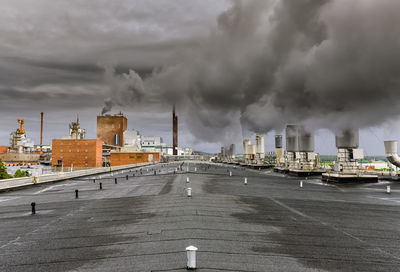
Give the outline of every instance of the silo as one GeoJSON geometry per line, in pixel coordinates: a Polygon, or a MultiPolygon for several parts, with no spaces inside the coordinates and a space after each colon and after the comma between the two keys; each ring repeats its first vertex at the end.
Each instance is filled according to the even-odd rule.
{"type": "Polygon", "coordinates": [[[357,129],[346,129],[348,130],[344,130],[341,132],[336,134],[336,147],[339,149],[355,149],[359,147],[359,130],[357,129]]]}
{"type": "Polygon", "coordinates": [[[287,152],[295,152],[299,151],[298,134],[299,127],[296,125],[287,125],[286,128],[286,148],[287,152]]]}

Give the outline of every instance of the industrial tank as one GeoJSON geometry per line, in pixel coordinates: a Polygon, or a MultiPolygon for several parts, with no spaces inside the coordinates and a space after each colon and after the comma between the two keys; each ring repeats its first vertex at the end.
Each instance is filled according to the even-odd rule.
{"type": "Polygon", "coordinates": [[[245,139],[244,141],[243,139],[243,154],[247,155],[248,153],[249,155],[249,150],[248,150],[249,148],[248,147],[251,143],[249,139],[245,139]]]}
{"type": "Polygon", "coordinates": [[[296,125],[287,125],[286,128],[286,148],[287,152],[295,152],[299,151],[298,135],[298,131],[299,127],[296,125]]]}
{"type": "Polygon", "coordinates": [[[264,154],[265,153],[265,149],[264,136],[260,135],[256,135],[256,152],[260,154],[264,154]]]}
{"type": "Polygon", "coordinates": [[[336,147],[342,149],[355,149],[359,147],[359,130],[357,129],[346,129],[348,130],[344,130],[341,132],[336,134],[336,147]]]}
{"type": "Polygon", "coordinates": [[[282,139],[282,135],[275,135],[275,148],[282,148],[283,146],[282,139]]]}
{"type": "Polygon", "coordinates": [[[302,152],[313,152],[314,150],[314,135],[306,130],[303,126],[299,128],[299,151],[302,152]]]}

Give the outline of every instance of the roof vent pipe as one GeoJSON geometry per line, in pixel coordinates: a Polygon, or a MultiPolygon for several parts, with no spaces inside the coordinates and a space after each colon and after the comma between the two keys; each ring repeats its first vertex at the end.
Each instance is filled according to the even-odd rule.
{"type": "Polygon", "coordinates": [[[196,268],[196,251],[199,249],[194,246],[188,246],[190,247],[186,247],[187,257],[187,269],[190,270],[195,270],[196,268]]]}
{"type": "Polygon", "coordinates": [[[387,158],[390,163],[398,167],[400,167],[400,158],[397,153],[398,143],[397,141],[385,141],[384,143],[386,155],[387,158]]]}

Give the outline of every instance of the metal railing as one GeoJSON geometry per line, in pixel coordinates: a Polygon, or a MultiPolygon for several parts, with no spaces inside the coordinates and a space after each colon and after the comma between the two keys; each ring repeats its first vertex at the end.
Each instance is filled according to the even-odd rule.
{"type": "Polygon", "coordinates": [[[103,173],[107,173],[122,170],[143,166],[150,165],[154,163],[140,163],[138,164],[124,165],[120,166],[108,167],[95,168],[70,172],[61,172],[36,176],[27,177],[19,178],[15,178],[0,180],[0,190],[5,190],[20,187],[50,182],[57,181],[65,180],[78,177],[93,175],[103,173]]]}

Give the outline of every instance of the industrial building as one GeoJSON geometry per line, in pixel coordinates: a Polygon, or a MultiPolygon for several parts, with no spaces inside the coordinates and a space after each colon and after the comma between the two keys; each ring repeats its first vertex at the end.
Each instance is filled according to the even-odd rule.
{"type": "Polygon", "coordinates": [[[19,128],[18,128],[10,134],[10,147],[2,146],[0,153],[0,158],[3,162],[7,162],[14,163],[38,162],[40,158],[40,152],[35,152],[34,143],[31,139],[28,138],[26,132],[24,128],[24,119],[18,119],[17,121],[19,124],[19,128]]]}
{"type": "Polygon", "coordinates": [[[0,146],[0,154],[3,154],[8,152],[8,146],[0,146]]]}
{"type": "Polygon", "coordinates": [[[141,147],[141,136],[139,132],[140,131],[132,130],[127,130],[123,132],[124,143],[123,148],[120,150],[124,152],[127,151],[136,151],[134,152],[140,151],[141,147]]]}
{"type": "Polygon", "coordinates": [[[251,143],[250,139],[244,139],[243,142],[243,156],[244,164],[246,164],[256,166],[266,166],[264,165],[265,153],[265,149],[264,136],[260,135],[256,135],[255,140],[255,144],[251,144],[251,143]]]}
{"type": "Polygon", "coordinates": [[[236,152],[236,148],[235,144],[230,144],[229,146],[221,147],[221,152],[219,155],[219,160],[229,162],[233,162],[233,160],[235,157],[236,152]]]}
{"type": "Polygon", "coordinates": [[[111,152],[110,155],[110,166],[118,166],[123,165],[134,164],[150,162],[160,162],[160,153],[158,152],[111,152]]]}
{"type": "Polygon", "coordinates": [[[85,139],[86,137],[86,130],[80,127],[79,118],[78,116],[76,122],[72,122],[69,126],[69,135],[67,136],[62,137],[62,139],[85,139]]]}
{"type": "Polygon", "coordinates": [[[314,152],[314,134],[306,130],[304,126],[298,125],[286,125],[286,157],[283,150],[282,141],[282,135],[275,135],[276,163],[274,171],[285,173],[289,173],[298,176],[305,176],[320,175],[326,171],[319,166],[319,155],[314,152]]]}
{"type": "Polygon", "coordinates": [[[322,175],[322,180],[330,182],[378,182],[378,175],[361,172],[358,161],[364,157],[363,150],[359,148],[359,129],[348,129],[335,134],[335,138],[337,150],[338,150],[337,157],[337,161],[334,165],[333,170],[326,173],[322,175]]]}
{"type": "Polygon", "coordinates": [[[52,142],[52,167],[59,168],[85,168],[102,167],[102,141],[95,139],[54,139],[52,142]]]}
{"type": "Polygon", "coordinates": [[[124,133],[127,129],[127,118],[121,113],[118,114],[112,115],[97,116],[97,139],[101,140],[105,144],[113,146],[124,146],[124,133]]]}

